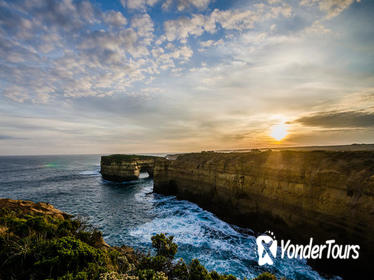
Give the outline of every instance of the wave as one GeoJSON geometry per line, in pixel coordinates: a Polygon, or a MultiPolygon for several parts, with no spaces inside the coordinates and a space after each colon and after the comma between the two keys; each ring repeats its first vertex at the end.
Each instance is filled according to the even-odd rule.
{"type": "Polygon", "coordinates": [[[81,175],[100,175],[100,170],[88,170],[86,171],[82,171],[78,173],[81,175]]]}
{"type": "MultiPolygon", "coordinates": [[[[275,265],[269,266],[259,267],[257,262],[258,258],[256,240],[252,230],[238,227],[227,223],[221,220],[213,214],[188,201],[178,200],[173,196],[166,196],[155,194],[152,199],[156,209],[156,216],[153,220],[138,226],[130,230],[128,234],[136,239],[141,243],[146,244],[150,247],[150,238],[155,234],[162,232],[173,235],[175,241],[179,247],[179,251],[177,257],[181,257],[188,261],[194,258],[198,258],[208,269],[213,270],[223,273],[230,271],[235,271],[235,276],[242,278],[246,277],[252,279],[262,272],[269,271],[275,274],[279,277],[286,277],[291,279],[316,280],[325,279],[307,265],[305,260],[283,259],[276,260],[275,265]]],[[[142,191],[136,198],[140,202],[145,199],[148,199],[142,191]]]]}

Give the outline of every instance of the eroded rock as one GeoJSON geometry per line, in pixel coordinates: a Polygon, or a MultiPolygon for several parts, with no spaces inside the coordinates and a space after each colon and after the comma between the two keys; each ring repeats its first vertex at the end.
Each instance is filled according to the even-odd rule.
{"type": "MultiPolygon", "coordinates": [[[[234,153],[221,153],[207,152],[181,155],[172,161],[163,159],[156,161],[154,180],[154,192],[176,195],[179,199],[185,199],[195,202],[230,222],[243,226],[248,226],[258,232],[271,230],[277,233],[277,237],[290,238],[295,242],[306,243],[312,236],[318,243],[333,239],[342,244],[359,244],[361,256],[352,266],[346,265],[347,270],[354,268],[364,270],[369,268],[369,264],[373,256],[374,242],[374,152],[290,151],[268,151],[264,152],[234,153]]],[[[336,263],[323,260],[323,265],[329,270],[336,272],[333,268],[336,263]]],[[[339,273],[345,266],[339,261],[336,266],[339,273]]],[[[352,262],[347,260],[347,264],[352,262]]]]}
{"type": "Polygon", "coordinates": [[[148,172],[149,176],[153,177],[154,164],[156,157],[151,156],[131,155],[112,155],[108,156],[102,156],[101,161],[101,173],[103,178],[110,181],[115,181],[119,182],[135,180],[139,178],[140,172],[148,172]]]}

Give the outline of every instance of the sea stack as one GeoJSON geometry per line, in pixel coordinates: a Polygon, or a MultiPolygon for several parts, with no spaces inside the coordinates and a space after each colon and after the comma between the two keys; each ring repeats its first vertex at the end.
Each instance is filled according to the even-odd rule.
{"type": "Polygon", "coordinates": [[[155,161],[158,157],[151,156],[133,155],[118,155],[102,156],[101,159],[101,174],[103,178],[107,180],[119,182],[135,180],[139,178],[140,172],[148,172],[149,176],[153,178],[154,165],[155,161]]]}

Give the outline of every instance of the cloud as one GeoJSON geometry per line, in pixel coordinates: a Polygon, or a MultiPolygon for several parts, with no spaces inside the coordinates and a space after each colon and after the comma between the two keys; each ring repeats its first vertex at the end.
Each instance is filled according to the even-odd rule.
{"type": "Polygon", "coordinates": [[[148,6],[152,6],[156,4],[159,0],[120,0],[122,5],[126,8],[126,7],[130,9],[144,9],[148,6]]]}
{"type": "Polygon", "coordinates": [[[40,0],[34,3],[26,2],[22,6],[22,1],[0,6],[2,17],[0,21],[0,54],[3,59],[0,63],[0,81],[2,85],[1,93],[6,97],[17,102],[48,103],[50,100],[63,97],[101,96],[119,93],[125,93],[127,88],[137,81],[145,79],[152,61],[143,59],[150,54],[149,49],[154,37],[154,24],[149,15],[145,13],[134,15],[127,26],[128,21],[121,12],[112,10],[103,11],[92,6],[89,2],[57,1],[40,0]]]}
{"type": "Polygon", "coordinates": [[[212,0],[167,0],[163,3],[162,8],[165,9],[165,10],[170,8],[175,2],[176,8],[177,6],[178,11],[182,11],[186,9],[194,7],[195,8],[202,10],[207,8],[211,1],[212,0]]]}
{"type": "Polygon", "coordinates": [[[267,6],[263,4],[259,4],[254,6],[249,9],[242,9],[224,10],[214,9],[209,15],[201,14],[194,14],[190,17],[181,17],[175,20],[169,20],[164,23],[165,36],[168,41],[179,40],[186,43],[186,39],[190,36],[201,36],[205,31],[212,34],[217,32],[217,28],[220,27],[225,30],[243,31],[253,29],[255,24],[272,18],[276,18],[281,16],[286,17],[290,17],[293,9],[287,4],[281,2],[281,3],[274,6],[267,6]]]}
{"type": "MultiPolygon", "coordinates": [[[[177,7],[175,8],[179,11],[183,11],[190,8],[195,8],[201,10],[203,10],[207,8],[211,1],[212,0],[164,0],[162,4],[162,9],[167,10],[168,10],[172,7],[177,7]]],[[[159,0],[120,0],[121,3],[124,8],[126,8],[138,10],[144,10],[148,7],[152,7],[159,2],[161,1],[159,0]]]]}
{"type": "Polygon", "coordinates": [[[154,26],[153,22],[151,18],[148,14],[142,14],[134,17],[131,21],[131,27],[135,30],[137,31],[137,35],[140,36],[145,44],[149,44],[152,40],[153,38],[154,26]]]}
{"type": "Polygon", "coordinates": [[[212,47],[216,47],[224,44],[224,41],[221,39],[216,41],[214,40],[201,41],[200,43],[201,49],[200,47],[199,52],[201,52],[205,51],[210,48],[212,47]]]}
{"type": "MultiPolygon", "coordinates": [[[[253,28],[255,23],[267,18],[290,15],[290,7],[282,3],[271,5],[256,5],[248,9],[222,10],[214,9],[211,13],[197,14],[163,22],[164,34],[156,30],[153,20],[145,11],[139,12],[128,19],[119,11],[110,10],[104,11],[86,1],[76,2],[70,0],[56,1],[41,0],[34,3],[21,1],[2,5],[1,8],[3,16],[0,25],[0,53],[4,59],[1,63],[0,76],[4,83],[2,90],[3,95],[17,102],[47,103],[53,99],[92,96],[102,97],[108,95],[130,93],[128,89],[136,83],[143,80],[147,84],[154,79],[153,75],[159,75],[162,71],[171,70],[176,73],[184,70],[176,65],[190,60],[195,52],[190,46],[169,47],[161,46],[163,42],[179,40],[185,44],[190,36],[201,37],[205,32],[213,34],[219,29],[242,31],[253,28]]],[[[135,8],[155,5],[157,1],[122,1],[127,7],[135,8]]],[[[191,5],[198,8],[205,8],[210,2],[193,0],[177,2],[184,7],[191,5]]],[[[218,39],[210,45],[224,44],[222,39],[218,39]]]]}
{"type": "Polygon", "coordinates": [[[175,20],[171,20],[164,23],[165,34],[167,41],[182,40],[185,42],[185,39],[192,35],[197,36],[201,35],[206,31],[214,31],[216,26],[210,26],[206,24],[207,20],[205,16],[201,15],[194,15],[190,18],[185,17],[175,20]]]}
{"type": "Polygon", "coordinates": [[[15,137],[8,135],[0,135],[0,140],[10,140],[25,139],[23,138],[15,137]]]}
{"type": "Polygon", "coordinates": [[[308,0],[303,0],[299,2],[301,6],[311,6],[315,4],[318,4],[320,10],[326,13],[328,19],[338,16],[338,15],[352,4],[355,2],[360,2],[360,0],[308,0]]]}
{"type": "Polygon", "coordinates": [[[123,16],[121,12],[117,11],[109,11],[103,14],[103,16],[104,22],[109,25],[118,26],[126,25],[127,23],[127,19],[123,16]]]}
{"type": "Polygon", "coordinates": [[[317,20],[310,26],[305,29],[305,32],[308,33],[325,34],[331,33],[331,30],[325,27],[321,22],[317,20]]]}
{"type": "Polygon", "coordinates": [[[305,126],[319,127],[328,128],[374,128],[374,112],[354,111],[345,111],[341,112],[333,111],[331,112],[321,112],[299,118],[295,122],[300,123],[305,126]]]}
{"type": "MultiPolygon", "coordinates": [[[[138,12],[128,19],[119,11],[109,10],[103,11],[87,2],[75,2],[68,0],[59,2],[44,0],[40,0],[32,5],[28,1],[24,6],[21,1],[0,6],[1,12],[3,16],[0,22],[0,54],[3,59],[0,63],[0,81],[3,85],[0,94],[16,102],[25,103],[29,102],[45,104],[53,100],[64,98],[71,98],[93,96],[102,97],[106,95],[110,96],[116,94],[132,94],[137,91],[130,89],[136,82],[143,81],[147,85],[154,79],[153,75],[170,69],[176,70],[178,63],[184,63],[190,59],[194,52],[190,47],[185,46],[162,48],[155,45],[155,25],[150,15],[144,11],[138,12]]],[[[187,30],[185,35],[199,33],[195,30],[187,30]]],[[[156,1],[145,1],[147,5],[153,5],[156,1]]]]}
{"type": "Polygon", "coordinates": [[[356,2],[353,0],[329,0],[325,1],[321,1],[319,4],[319,6],[321,10],[326,12],[328,18],[332,18],[338,16],[341,12],[347,8],[354,2],[356,2]]]}

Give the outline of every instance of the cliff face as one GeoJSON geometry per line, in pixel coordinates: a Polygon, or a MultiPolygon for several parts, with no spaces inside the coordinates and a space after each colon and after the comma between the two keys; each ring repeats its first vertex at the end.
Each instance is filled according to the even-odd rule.
{"type": "Polygon", "coordinates": [[[136,155],[112,155],[110,156],[102,156],[101,161],[101,173],[103,178],[107,180],[114,181],[127,181],[134,180],[138,179],[140,172],[148,172],[151,178],[153,176],[154,162],[157,157],[136,155]]]}
{"type": "Polygon", "coordinates": [[[239,225],[248,226],[257,231],[273,230],[280,237],[286,237],[299,242],[307,242],[311,236],[318,242],[334,239],[341,244],[361,244],[361,256],[356,264],[365,267],[369,260],[368,255],[373,256],[374,224],[374,152],[341,152],[313,151],[308,152],[290,151],[270,152],[234,153],[206,153],[180,155],[175,161],[157,160],[154,173],[154,191],[166,194],[175,194],[178,198],[191,200],[232,222],[239,225]]]}

